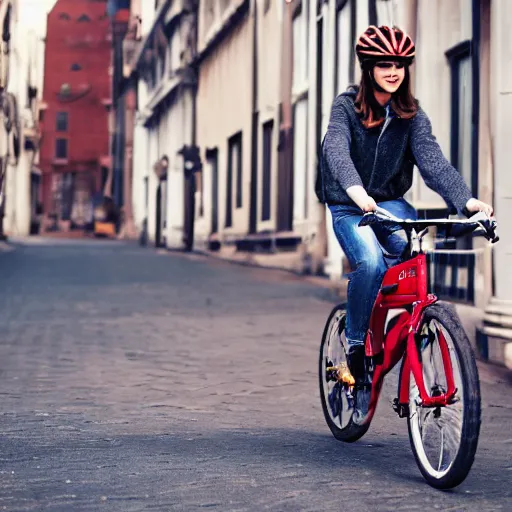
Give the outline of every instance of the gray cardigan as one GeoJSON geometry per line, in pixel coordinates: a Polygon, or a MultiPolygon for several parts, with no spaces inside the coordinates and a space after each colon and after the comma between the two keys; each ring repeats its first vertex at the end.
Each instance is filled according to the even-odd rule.
{"type": "Polygon", "coordinates": [[[354,185],[361,185],[376,202],[402,197],[411,188],[414,164],[418,166],[420,173],[428,187],[440,194],[449,206],[453,206],[461,213],[472,194],[461,175],[445,158],[432,132],[431,122],[421,107],[414,118],[407,120],[395,116],[387,119],[383,126],[367,130],[363,125],[353,103],[358,90],[352,88],[335,98],[332,108],[329,125],[323,142],[319,178],[316,185],[317,193],[322,201],[330,205],[337,204],[354,204],[346,193],[347,188],[354,185]]]}

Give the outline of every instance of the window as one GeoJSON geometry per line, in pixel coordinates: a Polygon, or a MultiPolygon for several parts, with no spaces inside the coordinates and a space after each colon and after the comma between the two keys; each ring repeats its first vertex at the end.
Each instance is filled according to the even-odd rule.
{"type": "Polygon", "coordinates": [[[68,113],[66,112],[57,112],[56,119],[56,131],[66,132],[68,129],[68,113]]]}
{"type": "Polygon", "coordinates": [[[236,208],[240,208],[242,205],[242,194],[243,188],[242,177],[242,134],[238,133],[228,140],[228,164],[227,173],[226,206],[226,210],[225,227],[232,227],[233,193],[233,183],[235,177],[236,179],[236,185],[235,204],[236,208]]]}
{"type": "MultiPolygon", "coordinates": [[[[452,164],[461,174],[475,197],[478,193],[478,84],[474,81],[478,79],[478,68],[474,69],[471,51],[471,41],[467,40],[460,43],[446,52],[451,70],[451,136],[450,159],[452,164]]],[[[457,249],[472,249],[472,236],[457,239],[457,249]]]]}
{"type": "Polygon", "coordinates": [[[60,13],[59,15],[59,19],[61,20],[65,20],[67,21],[71,19],[69,15],[70,14],[64,13],[60,13]]]}
{"type": "Polygon", "coordinates": [[[70,68],[71,71],[79,71],[83,68],[77,63],[73,63],[70,68]]]}
{"type": "Polygon", "coordinates": [[[68,140],[66,139],[56,139],[55,154],[55,158],[60,159],[67,159],[68,155],[68,140]]]}
{"type": "Polygon", "coordinates": [[[242,208],[243,190],[243,183],[242,160],[242,137],[240,133],[238,136],[236,136],[232,146],[232,161],[236,167],[236,208],[242,208]]]}
{"type": "Polygon", "coordinates": [[[78,18],[78,22],[90,22],[91,20],[85,13],[78,18]]]}
{"type": "Polygon", "coordinates": [[[337,0],[336,25],[335,40],[336,38],[335,55],[336,84],[335,86],[336,94],[343,93],[354,80],[354,67],[355,53],[354,48],[355,42],[356,20],[356,13],[355,2],[352,0],[337,0]]]}
{"type": "Polygon", "coordinates": [[[271,183],[272,145],[273,121],[269,121],[263,125],[263,138],[262,142],[263,146],[262,149],[263,153],[262,168],[262,203],[261,220],[263,221],[270,220],[271,216],[271,183]]]}
{"type": "Polygon", "coordinates": [[[228,162],[226,182],[226,199],[225,222],[225,227],[232,227],[232,198],[233,194],[232,159],[232,154],[228,145],[228,162]]]}
{"type": "Polygon", "coordinates": [[[378,25],[377,6],[377,0],[369,0],[368,3],[368,15],[369,25],[378,25]]]}
{"type": "Polygon", "coordinates": [[[446,52],[451,70],[451,155],[451,162],[464,177],[473,194],[477,194],[477,169],[472,157],[472,133],[475,128],[474,123],[476,116],[474,111],[475,105],[473,101],[473,78],[471,52],[471,44],[468,40],[459,44],[446,52]]]}
{"type": "Polygon", "coordinates": [[[215,233],[218,232],[218,152],[217,148],[206,150],[206,159],[210,174],[211,184],[211,233],[215,233]]]}

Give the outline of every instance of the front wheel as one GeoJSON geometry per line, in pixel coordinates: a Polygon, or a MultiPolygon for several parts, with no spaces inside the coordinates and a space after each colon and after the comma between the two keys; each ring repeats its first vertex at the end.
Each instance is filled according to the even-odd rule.
{"type": "Polygon", "coordinates": [[[478,373],[474,355],[467,336],[453,307],[445,303],[436,303],[425,310],[422,326],[417,337],[417,344],[426,389],[429,394],[434,395],[446,392],[447,386],[440,345],[443,341],[440,332],[444,335],[452,364],[455,386],[457,390],[454,402],[444,407],[430,408],[422,406],[418,389],[411,374],[410,383],[408,428],[411,446],[420,471],[431,486],[441,489],[453,488],[463,482],[470,470],[473,463],[477,447],[481,418],[481,403],[478,373]]]}

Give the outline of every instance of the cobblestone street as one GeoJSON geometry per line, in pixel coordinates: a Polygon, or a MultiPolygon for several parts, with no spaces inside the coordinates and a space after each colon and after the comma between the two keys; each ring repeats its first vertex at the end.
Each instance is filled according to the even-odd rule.
{"type": "Polygon", "coordinates": [[[318,391],[317,362],[321,331],[333,303],[330,292],[288,273],[240,266],[203,257],[167,253],[118,242],[36,239],[16,243],[14,251],[0,252],[1,290],[0,392],[1,396],[0,511],[188,511],[208,509],[221,511],[298,510],[410,511],[415,510],[485,511],[512,510],[512,397],[510,386],[485,371],[482,376],[483,420],[477,459],[465,483],[450,493],[432,490],[424,481],[416,465],[409,444],[406,421],[397,417],[390,404],[395,395],[397,375],[389,375],[373,425],[362,440],[351,445],[335,441],[324,421],[318,391]]]}

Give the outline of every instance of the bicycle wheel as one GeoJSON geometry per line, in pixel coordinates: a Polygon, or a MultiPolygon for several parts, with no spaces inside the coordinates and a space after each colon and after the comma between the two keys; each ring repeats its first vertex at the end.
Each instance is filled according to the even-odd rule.
{"type": "MultiPolygon", "coordinates": [[[[358,400],[357,391],[353,391],[348,384],[340,382],[331,368],[338,367],[346,363],[345,340],[344,334],[346,313],[346,304],[339,304],[333,309],[328,318],[323,334],[320,348],[319,375],[320,393],[323,411],[327,424],[336,439],[346,442],[354,442],[363,436],[369,428],[369,424],[361,424],[360,417],[354,407],[358,400]]],[[[364,398],[369,399],[369,391],[366,391],[364,398]]]]}
{"type": "Polygon", "coordinates": [[[439,332],[443,333],[449,351],[456,389],[455,402],[444,407],[430,408],[421,406],[418,388],[411,373],[409,400],[408,426],[410,442],[416,461],[423,476],[431,486],[441,489],[453,488],[463,482],[470,470],[473,463],[477,447],[481,418],[481,403],[478,373],[473,352],[466,334],[460,324],[460,320],[454,308],[446,303],[436,303],[426,309],[421,328],[417,337],[417,343],[427,392],[433,395],[445,393],[447,386],[440,346],[439,332]]]}

